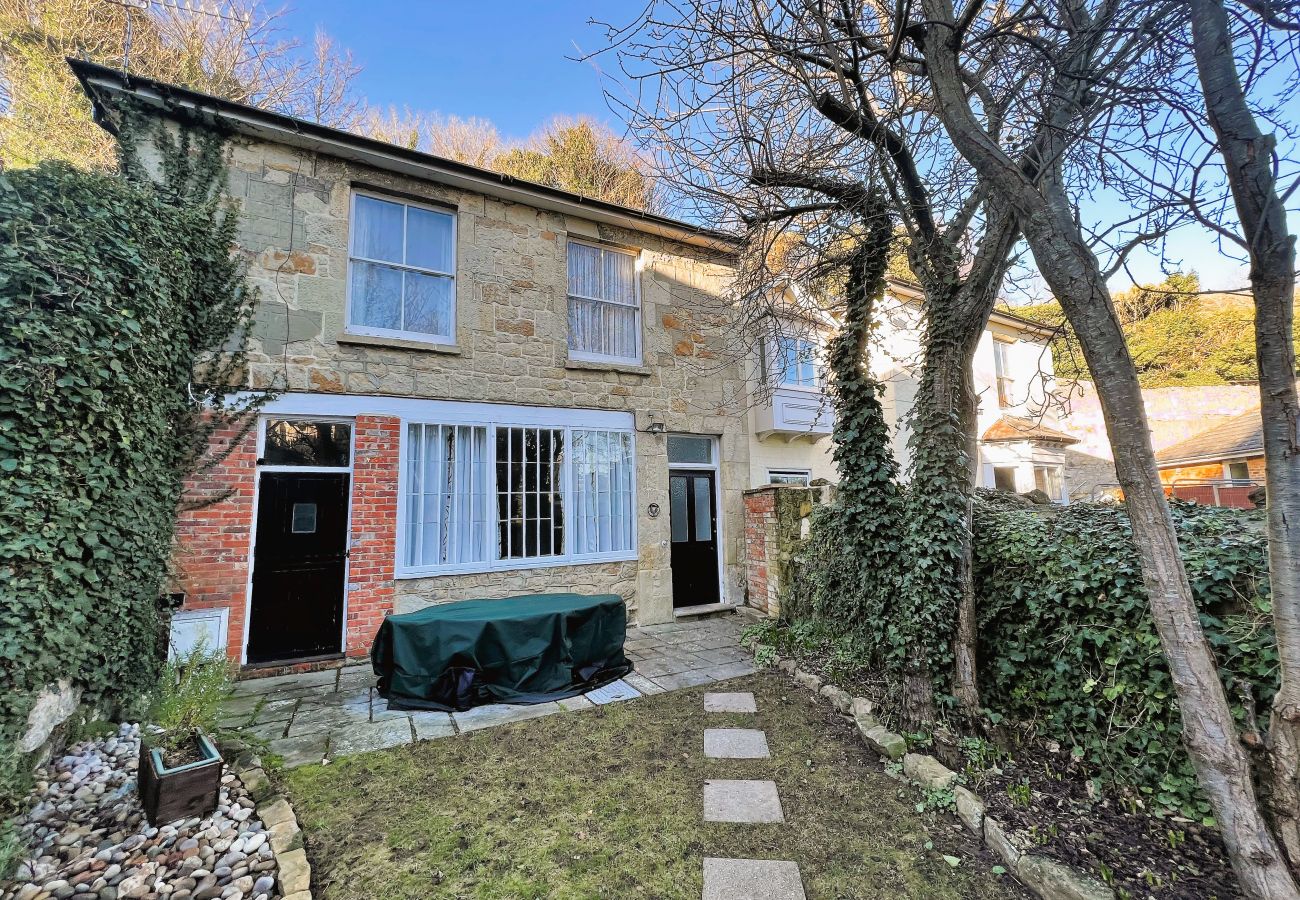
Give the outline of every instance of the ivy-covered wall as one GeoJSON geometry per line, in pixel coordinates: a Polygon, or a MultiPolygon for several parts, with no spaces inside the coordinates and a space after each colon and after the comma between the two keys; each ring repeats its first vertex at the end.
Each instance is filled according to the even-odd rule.
{"type": "MultiPolygon", "coordinates": [[[[1194,772],[1181,743],[1178,706],[1148,607],[1127,517],[1121,506],[1077,503],[1066,507],[1027,507],[991,494],[976,505],[976,576],[980,621],[980,689],[986,707],[1013,720],[1033,723],[1041,734],[1056,739],[1111,779],[1138,786],[1158,806],[1208,816],[1210,808],[1198,797],[1194,772]]],[[[1276,688],[1277,662],[1269,610],[1266,542],[1256,513],[1175,502],[1174,513],[1186,567],[1207,637],[1215,652],[1239,721],[1246,730],[1248,697],[1265,714],[1276,688]]]]}
{"type": "Polygon", "coordinates": [[[196,465],[208,431],[223,416],[218,399],[239,376],[240,353],[205,356],[245,330],[251,302],[239,265],[230,257],[233,216],[218,188],[223,182],[220,141],[214,137],[159,146],[163,175],[157,183],[142,176],[127,147],[123,176],[84,172],[56,163],[0,176],[0,574],[0,752],[22,735],[34,700],[45,687],[63,680],[80,692],[82,703],[107,715],[136,700],[155,682],[163,659],[166,616],[159,605],[184,473],[196,465]]]}

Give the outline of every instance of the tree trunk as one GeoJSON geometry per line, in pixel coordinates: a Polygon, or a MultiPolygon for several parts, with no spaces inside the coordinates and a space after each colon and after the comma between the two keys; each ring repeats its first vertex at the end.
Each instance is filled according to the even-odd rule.
{"type": "Polygon", "coordinates": [[[969,106],[957,62],[956,23],[950,0],[922,0],[928,24],[921,42],[938,115],[955,146],[985,181],[1012,204],[1041,274],[1057,297],[1078,337],[1097,389],[1119,479],[1124,494],[1151,611],[1176,690],[1183,721],[1183,738],[1201,785],[1213,805],[1238,879],[1249,897],[1294,899],[1300,896],[1257,801],[1249,768],[1213,657],[1204,635],[1180,554],[1172,517],[1158,476],[1140,387],[1128,348],[1096,258],[1086,243],[1060,178],[1059,157],[1053,153],[1043,158],[1054,161],[1033,182],[983,129],[969,106]]]}
{"type": "Polygon", "coordinates": [[[1191,0],[1194,56],[1210,123],[1217,137],[1251,263],[1250,274],[1255,306],[1255,333],[1265,456],[1271,596],[1282,679],[1273,703],[1268,736],[1270,805],[1275,827],[1294,868],[1300,863],[1300,402],[1297,397],[1293,337],[1294,294],[1296,285],[1294,239],[1288,232],[1285,207],[1278,195],[1273,166],[1274,137],[1261,133],[1244,95],[1235,61],[1229,23],[1221,0],[1191,0]]]}

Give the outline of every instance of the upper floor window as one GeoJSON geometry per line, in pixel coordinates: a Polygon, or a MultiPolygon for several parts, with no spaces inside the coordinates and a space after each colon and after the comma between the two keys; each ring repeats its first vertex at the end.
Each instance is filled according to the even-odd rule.
{"type": "Polygon", "coordinates": [[[641,363],[640,295],[636,269],[636,255],[630,252],[572,241],[568,245],[568,344],[570,355],[578,359],[641,363]]]}
{"type": "Polygon", "coordinates": [[[350,331],[365,334],[453,342],[455,323],[455,217],[450,213],[425,206],[357,193],[353,194],[349,270],[349,305],[347,326],[350,331]]]}
{"type": "Polygon", "coordinates": [[[780,334],[777,340],[777,357],[779,381],[783,385],[818,389],[823,381],[817,343],[810,335],[780,334]]]}
{"type": "Polygon", "coordinates": [[[1009,361],[1011,342],[995,339],[993,343],[995,372],[997,387],[998,404],[1000,408],[1014,407],[1014,382],[1009,361]]]}

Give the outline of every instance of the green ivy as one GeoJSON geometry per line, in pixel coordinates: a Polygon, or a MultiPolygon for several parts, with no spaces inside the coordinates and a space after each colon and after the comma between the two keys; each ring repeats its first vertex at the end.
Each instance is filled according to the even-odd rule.
{"type": "Polygon", "coordinates": [[[833,454],[839,473],[839,486],[833,502],[814,510],[810,538],[792,567],[792,579],[780,606],[786,620],[808,616],[837,623],[840,628],[859,635],[872,650],[886,646],[887,605],[897,593],[900,509],[897,469],[890,444],[890,432],[880,400],[881,387],[866,365],[874,305],[883,295],[885,269],[893,233],[882,206],[873,201],[865,217],[870,225],[848,262],[844,289],[845,313],[843,325],[827,346],[828,390],[834,407],[833,454]]]}
{"type": "Polygon", "coordinates": [[[238,212],[225,195],[221,136],[187,130],[173,137],[127,109],[122,111],[122,175],[85,172],[57,162],[0,175],[0,592],[0,749],[13,744],[40,689],[66,677],[83,690],[83,703],[106,714],[135,702],[157,681],[163,659],[167,617],[160,607],[184,474],[199,466],[210,430],[248,413],[224,407],[221,398],[242,379],[242,350],[254,299],[238,259],[231,255],[238,212]],[[146,150],[157,180],[146,177],[146,150]]]}
{"type": "MultiPolygon", "coordinates": [[[[1119,505],[1074,503],[1067,507],[1027,507],[990,495],[976,505],[975,573],[980,615],[980,688],[985,705],[1012,719],[1032,723],[1042,735],[1056,739],[1113,781],[1138,786],[1152,805],[1204,817],[1210,814],[1180,739],[1181,722],[1174,691],[1149,610],[1127,516],[1119,505]]],[[[1251,696],[1257,710],[1266,713],[1277,685],[1278,665],[1270,617],[1266,543],[1258,513],[1173,503],[1186,568],[1206,632],[1243,730],[1251,726],[1243,697],[1251,696]]]]}

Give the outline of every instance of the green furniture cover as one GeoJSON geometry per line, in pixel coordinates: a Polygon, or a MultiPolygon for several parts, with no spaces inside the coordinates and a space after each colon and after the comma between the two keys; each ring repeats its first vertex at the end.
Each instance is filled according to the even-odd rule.
{"type": "Polygon", "coordinates": [[[627,613],[619,595],[583,595],[567,593],[522,596],[504,599],[479,599],[433,606],[417,612],[390,616],[382,624],[370,651],[380,695],[386,698],[390,709],[462,710],[488,703],[532,704],[574,696],[618,679],[633,669],[623,652],[627,613]]]}

